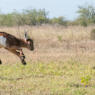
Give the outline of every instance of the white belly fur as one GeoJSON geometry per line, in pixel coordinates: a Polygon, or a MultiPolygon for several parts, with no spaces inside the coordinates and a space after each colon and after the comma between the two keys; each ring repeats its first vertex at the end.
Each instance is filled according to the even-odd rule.
{"type": "Polygon", "coordinates": [[[2,46],[6,47],[6,38],[2,36],[0,36],[0,46],[2,46]]]}

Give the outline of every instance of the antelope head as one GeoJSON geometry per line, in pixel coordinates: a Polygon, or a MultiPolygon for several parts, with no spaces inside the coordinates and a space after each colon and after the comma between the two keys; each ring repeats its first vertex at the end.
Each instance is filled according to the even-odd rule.
{"type": "Polygon", "coordinates": [[[27,48],[30,50],[34,50],[34,43],[32,39],[27,35],[27,33],[26,31],[24,35],[25,37],[25,43],[27,44],[27,48]]]}

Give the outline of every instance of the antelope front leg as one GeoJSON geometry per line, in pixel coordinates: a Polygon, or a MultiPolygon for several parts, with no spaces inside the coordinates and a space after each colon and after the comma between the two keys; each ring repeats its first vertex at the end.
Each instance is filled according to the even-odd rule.
{"type": "Polygon", "coordinates": [[[7,50],[13,53],[19,57],[23,65],[26,65],[25,58],[25,56],[22,50],[23,49],[8,49],[7,47],[7,50]]]}
{"type": "Polygon", "coordinates": [[[26,65],[25,58],[25,56],[22,50],[23,49],[17,49],[16,52],[19,53],[19,58],[20,58],[23,65],[26,65]]]}

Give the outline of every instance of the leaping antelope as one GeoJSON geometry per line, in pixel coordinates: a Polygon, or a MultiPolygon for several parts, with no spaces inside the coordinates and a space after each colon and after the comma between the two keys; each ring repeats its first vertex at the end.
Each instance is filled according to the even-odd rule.
{"type": "MultiPolygon", "coordinates": [[[[10,34],[4,32],[0,32],[0,48],[3,48],[11,52],[19,57],[23,65],[27,64],[26,63],[25,60],[25,56],[22,50],[23,47],[29,49],[30,50],[34,50],[34,45],[33,40],[28,37],[26,32],[25,35],[25,39],[24,40],[22,39],[17,38],[14,36],[10,34]]],[[[2,62],[0,59],[0,64],[2,64],[2,62]]]]}

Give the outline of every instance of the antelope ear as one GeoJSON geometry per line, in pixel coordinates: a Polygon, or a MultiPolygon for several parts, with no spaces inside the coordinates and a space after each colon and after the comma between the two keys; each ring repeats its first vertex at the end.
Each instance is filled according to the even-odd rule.
{"type": "Polygon", "coordinates": [[[28,39],[27,33],[26,31],[24,35],[25,39],[28,39]]]}
{"type": "Polygon", "coordinates": [[[26,31],[24,35],[25,41],[27,41],[28,37],[27,33],[26,31]]]}

